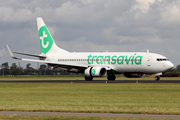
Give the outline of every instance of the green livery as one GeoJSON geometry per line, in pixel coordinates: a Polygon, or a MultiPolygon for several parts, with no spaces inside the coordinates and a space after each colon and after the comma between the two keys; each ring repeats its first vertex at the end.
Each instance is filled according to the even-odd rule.
{"type": "Polygon", "coordinates": [[[42,26],[39,30],[39,37],[41,49],[41,52],[45,54],[46,53],[50,50],[53,44],[53,40],[46,26],[42,26]]]}
{"type": "Polygon", "coordinates": [[[91,72],[92,75],[95,75],[96,71],[95,69],[92,69],[91,72]]]}

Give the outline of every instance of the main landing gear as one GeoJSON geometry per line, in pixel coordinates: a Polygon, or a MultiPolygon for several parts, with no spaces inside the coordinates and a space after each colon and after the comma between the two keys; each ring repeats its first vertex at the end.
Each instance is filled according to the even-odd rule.
{"type": "MultiPolygon", "coordinates": [[[[107,76],[107,79],[110,80],[115,80],[116,78],[116,76],[111,74],[107,76]]],[[[92,81],[93,79],[93,77],[89,77],[85,76],[85,80],[88,81],[92,81]]]]}
{"type": "Polygon", "coordinates": [[[158,77],[157,75],[155,78],[156,81],[159,81],[160,79],[159,75],[158,77]]]}
{"type": "Polygon", "coordinates": [[[88,81],[92,81],[93,79],[93,77],[89,77],[85,76],[85,80],[88,81]]]}
{"type": "Polygon", "coordinates": [[[110,80],[115,80],[116,78],[116,76],[112,74],[111,74],[107,76],[107,79],[110,80]]]}

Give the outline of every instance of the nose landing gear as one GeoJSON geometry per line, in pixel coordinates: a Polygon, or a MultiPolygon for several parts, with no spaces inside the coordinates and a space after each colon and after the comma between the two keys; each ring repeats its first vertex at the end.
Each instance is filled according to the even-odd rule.
{"type": "Polygon", "coordinates": [[[111,74],[107,76],[107,79],[110,80],[115,80],[116,78],[116,76],[112,74],[111,74]]]}
{"type": "Polygon", "coordinates": [[[159,75],[158,77],[157,75],[155,78],[156,81],[159,81],[160,79],[159,75]]]}

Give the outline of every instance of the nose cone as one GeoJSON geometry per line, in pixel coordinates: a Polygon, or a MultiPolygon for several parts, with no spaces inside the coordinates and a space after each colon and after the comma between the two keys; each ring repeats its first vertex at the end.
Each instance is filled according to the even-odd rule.
{"type": "Polygon", "coordinates": [[[169,61],[166,65],[167,70],[171,70],[174,66],[174,64],[173,63],[169,61]]]}

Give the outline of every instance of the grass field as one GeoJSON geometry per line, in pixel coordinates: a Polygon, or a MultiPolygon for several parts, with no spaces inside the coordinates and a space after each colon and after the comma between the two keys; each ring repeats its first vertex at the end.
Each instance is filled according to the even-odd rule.
{"type": "Polygon", "coordinates": [[[51,117],[53,116],[26,116],[10,115],[0,115],[0,119],[7,120],[59,120],[57,119],[62,120],[171,120],[169,119],[157,119],[153,118],[155,119],[141,118],[137,118],[139,119],[135,118],[110,118],[94,117],[75,117],[77,116],[71,117],[55,116],[51,117]]]}
{"type": "Polygon", "coordinates": [[[135,118],[110,118],[94,117],[75,117],[77,116],[71,117],[56,116],[50,117],[52,116],[26,116],[10,115],[0,115],[0,119],[7,120],[59,120],[57,119],[62,120],[171,120],[169,119],[157,119],[153,118],[155,119],[141,118],[137,118],[139,119],[135,118]]]}
{"type": "MultiPolygon", "coordinates": [[[[45,75],[41,76],[16,76],[14,77],[0,76],[0,80],[85,80],[83,75],[73,75],[75,76],[67,75],[58,75],[52,76],[54,75],[50,76],[45,75]]],[[[119,75],[116,75],[116,80],[155,80],[155,78],[154,77],[150,77],[134,78],[127,78],[123,76],[119,75]]],[[[180,77],[161,77],[160,80],[180,80],[180,77]]],[[[93,81],[94,80],[107,80],[107,77],[94,77],[93,81]]]]}
{"type": "Polygon", "coordinates": [[[144,84],[140,83],[124,84],[126,83],[120,84],[86,83],[0,83],[0,111],[46,111],[69,112],[89,112],[112,113],[129,113],[152,114],[180,114],[180,84],[160,84],[162,83],[154,84],[144,84]]]}

